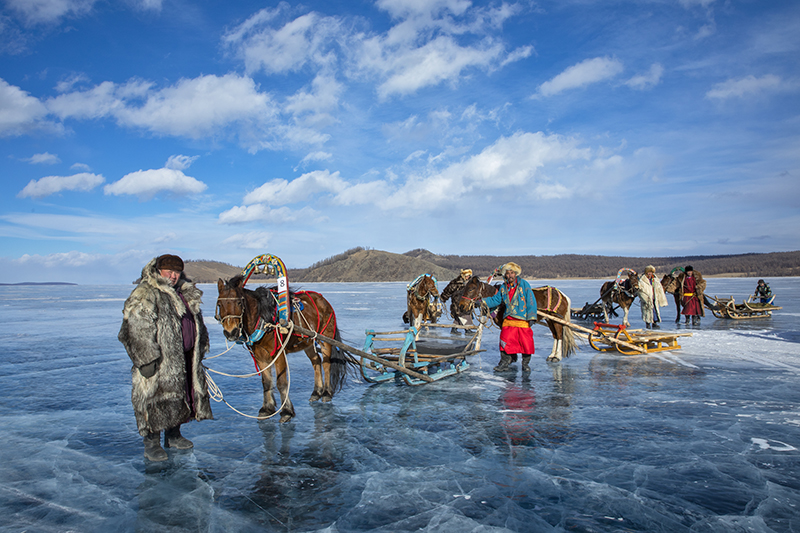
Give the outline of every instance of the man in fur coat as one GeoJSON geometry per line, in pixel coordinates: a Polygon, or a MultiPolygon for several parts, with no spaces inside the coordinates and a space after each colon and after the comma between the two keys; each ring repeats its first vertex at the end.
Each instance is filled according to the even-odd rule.
{"type": "MultiPolygon", "coordinates": [[[[462,269],[457,277],[450,281],[443,291],[441,292],[440,299],[443,304],[445,302],[464,288],[467,282],[472,276],[472,269],[462,269]]],[[[472,317],[472,313],[462,313],[459,308],[457,298],[451,299],[450,312],[454,320],[454,325],[473,325],[472,317]]],[[[457,328],[451,328],[451,334],[459,334],[463,331],[457,328]]]]}
{"type": "Polygon", "coordinates": [[[655,329],[660,328],[659,323],[661,320],[659,308],[668,305],[664,290],[660,282],[655,275],[655,266],[649,265],[645,267],[645,273],[639,278],[638,287],[638,295],[640,299],[642,318],[645,323],[646,328],[651,328],[655,329]]]}
{"type": "Polygon", "coordinates": [[[167,448],[186,449],[193,447],[193,443],[180,434],[180,425],[193,419],[200,420],[212,418],[207,385],[201,362],[209,347],[209,339],[200,308],[202,292],[183,274],[184,264],[180,257],[173,255],[163,255],[153,259],[143,268],[140,282],[125,302],[123,312],[123,320],[118,338],[125,347],[132,362],[132,402],[139,433],[144,437],[144,456],[153,461],[167,460],[167,455],[161,444],[161,431],[164,431],[164,443],[167,448]]]}

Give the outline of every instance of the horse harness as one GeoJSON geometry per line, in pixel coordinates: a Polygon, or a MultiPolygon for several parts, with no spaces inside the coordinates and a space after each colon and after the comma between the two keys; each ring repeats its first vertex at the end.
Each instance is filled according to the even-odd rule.
{"type": "MultiPolygon", "coordinates": [[[[235,342],[239,344],[245,344],[249,349],[263,338],[268,329],[275,329],[275,335],[279,335],[277,330],[278,326],[276,324],[268,322],[264,317],[259,315],[255,328],[252,334],[248,335],[245,330],[243,317],[246,309],[245,297],[220,297],[216,300],[230,300],[239,302],[241,311],[238,315],[231,314],[220,317],[220,306],[218,302],[215,318],[220,323],[227,319],[234,319],[238,320],[241,333],[241,337],[235,342]]],[[[295,311],[302,311],[304,308],[304,303],[297,296],[291,299],[292,307],[295,311]]],[[[277,299],[273,291],[269,291],[270,294],[277,303],[277,299]]],[[[302,337],[304,335],[297,335],[302,337]]]]}

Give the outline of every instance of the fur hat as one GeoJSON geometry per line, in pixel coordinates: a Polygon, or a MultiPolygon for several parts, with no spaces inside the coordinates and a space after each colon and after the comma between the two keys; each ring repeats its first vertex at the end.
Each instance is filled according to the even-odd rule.
{"type": "Polygon", "coordinates": [[[159,256],[156,260],[156,269],[159,270],[165,269],[180,272],[184,271],[184,264],[183,260],[179,257],[175,255],[166,254],[159,256]]]}
{"type": "Polygon", "coordinates": [[[691,265],[687,265],[684,269],[685,272],[687,273],[694,270],[692,266],[691,265]]]}
{"type": "Polygon", "coordinates": [[[461,269],[460,274],[465,277],[471,277],[473,273],[474,272],[470,269],[461,269]]]}
{"type": "Polygon", "coordinates": [[[655,267],[651,265],[647,265],[649,266],[646,266],[644,271],[646,275],[646,273],[651,272],[655,273],[656,271],[655,267]]]}
{"type": "Polygon", "coordinates": [[[513,262],[508,262],[501,267],[501,275],[505,275],[506,271],[511,270],[515,272],[519,276],[522,272],[521,267],[517,264],[513,262]]]}

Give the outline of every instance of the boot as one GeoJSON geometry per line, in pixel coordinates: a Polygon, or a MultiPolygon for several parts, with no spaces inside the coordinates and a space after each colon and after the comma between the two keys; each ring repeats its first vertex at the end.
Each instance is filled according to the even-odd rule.
{"type": "Polygon", "coordinates": [[[660,325],[656,322],[655,322],[651,324],[651,329],[660,329],[660,325]]]}
{"type": "Polygon", "coordinates": [[[685,325],[689,325],[690,323],[690,318],[692,318],[688,315],[686,315],[685,318],[685,325]]]}
{"type": "Polygon", "coordinates": [[[144,456],[151,461],[157,462],[166,460],[168,457],[166,451],[161,447],[160,440],[160,432],[153,432],[155,433],[150,433],[143,438],[144,446],[144,456]]]}
{"type": "Polygon", "coordinates": [[[645,327],[646,329],[650,329],[651,328],[651,324],[647,322],[645,322],[645,327]]]}
{"type": "Polygon", "coordinates": [[[531,370],[530,366],[529,365],[531,359],[531,355],[527,354],[523,354],[522,357],[522,371],[525,372],[530,372],[531,370]]]}
{"type": "Polygon", "coordinates": [[[193,443],[181,435],[180,430],[180,425],[165,431],[165,446],[181,450],[185,449],[189,449],[193,447],[193,443]]]}
{"type": "Polygon", "coordinates": [[[699,326],[700,324],[700,316],[696,315],[692,317],[692,325],[695,326],[699,326]]]}
{"type": "Polygon", "coordinates": [[[457,328],[451,328],[450,332],[452,336],[453,335],[459,335],[461,334],[461,330],[457,328]]]}
{"type": "Polygon", "coordinates": [[[511,363],[511,357],[505,353],[501,351],[501,358],[500,362],[493,370],[496,372],[507,371],[510,363],[511,363]]]}

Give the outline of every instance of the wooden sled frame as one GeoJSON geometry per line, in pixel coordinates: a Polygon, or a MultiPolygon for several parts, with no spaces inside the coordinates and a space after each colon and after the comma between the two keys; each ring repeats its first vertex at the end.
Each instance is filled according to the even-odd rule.
{"type": "MultiPolygon", "coordinates": [[[[472,338],[456,352],[448,353],[440,347],[418,346],[418,331],[413,326],[406,330],[379,332],[372,330],[366,330],[366,338],[362,353],[372,354],[372,358],[361,357],[361,373],[363,378],[370,383],[384,383],[390,381],[399,381],[414,386],[441,379],[464,371],[470,367],[465,357],[485,351],[480,349],[484,320],[483,318],[478,326],[460,326],[449,324],[434,324],[426,323],[421,327],[458,328],[474,332],[472,338]],[[375,343],[394,343],[394,346],[379,347],[375,343]],[[422,349],[433,353],[420,353],[422,349]],[[410,370],[414,373],[401,370],[410,370]]],[[[422,338],[421,346],[425,344],[422,338]]]]}
{"type": "Polygon", "coordinates": [[[588,338],[589,343],[592,348],[600,352],[617,351],[625,355],[635,355],[639,353],[651,353],[663,351],[671,351],[682,349],[678,342],[678,338],[692,336],[692,333],[684,333],[635,329],[629,329],[624,325],[611,324],[600,322],[594,322],[594,328],[588,338]]]}
{"type": "Polygon", "coordinates": [[[725,319],[737,319],[770,318],[772,315],[772,311],[783,309],[781,307],[770,304],[774,300],[774,296],[770,299],[770,303],[765,304],[752,301],[752,296],[749,297],[747,301],[737,304],[732,296],[728,298],[719,298],[714,295],[715,307],[710,308],[716,318],[725,319]]]}

